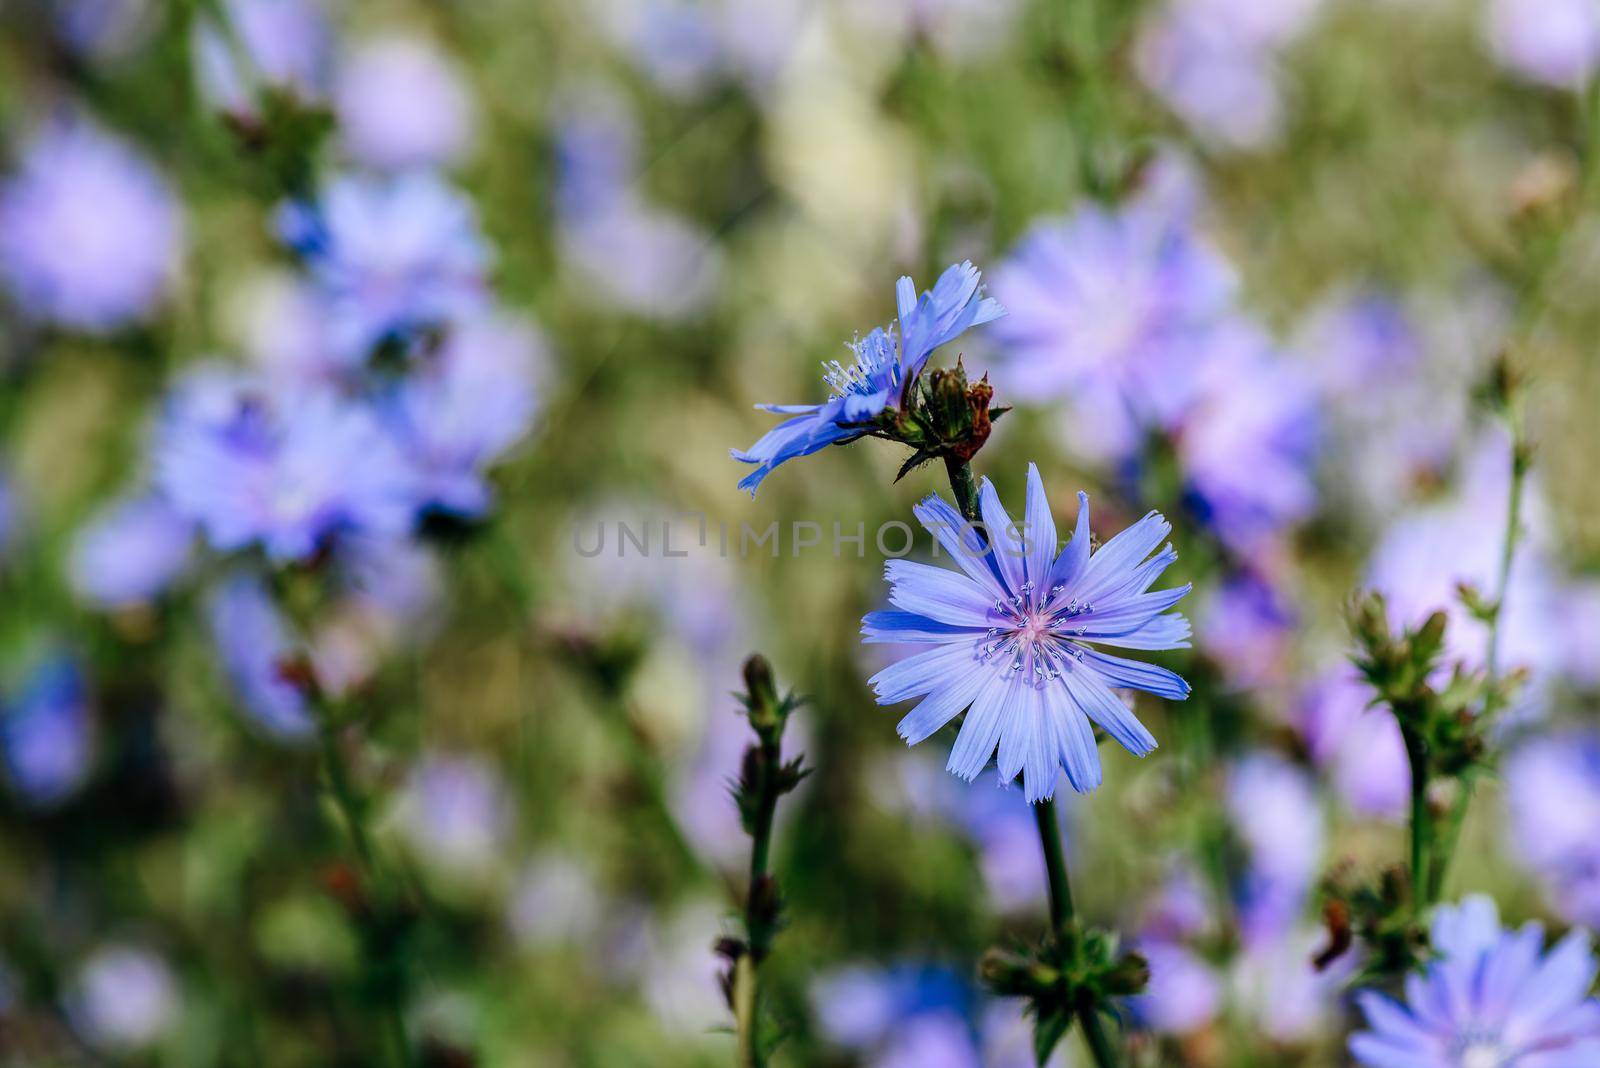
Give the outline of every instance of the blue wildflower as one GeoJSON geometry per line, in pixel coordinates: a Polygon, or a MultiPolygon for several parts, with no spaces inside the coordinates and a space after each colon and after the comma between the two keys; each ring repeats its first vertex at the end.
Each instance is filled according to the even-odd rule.
{"type": "Polygon", "coordinates": [[[848,369],[835,360],[824,377],[834,393],[820,405],[757,405],[765,411],[794,416],[772,429],[747,450],[733,450],[734,459],[757,467],[738,484],[753,495],[766,476],[785,461],[816,452],[828,445],[852,441],[868,433],[865,424],[886,408],[897,404],[905,383],[916,379],[933,350],[951,341],[970,328],[993,321],[1006,313],[996,300],[981,297],[980,273],[969,261],[947,268],[931,291],[924,291],[919,300],[912,278],[903,275],[897,282],[898,352],[893,324],[888,330],[879,328],[850,344],[857,361],[848,369]]]}
{"type": "Polygon", "coordinates": [[[995,544],[986,546],[978,532],[941,498],[930,495],[915,508],[916,517],[957,561],[961,573],[904,560],[890,560],[885,569],[894,609],[869,613],[862,622],[866,642],[931,644],[935,647],[886,668],[871,679],[880,704],[924,698],[898,725],[908,745],[924,740],[970,706],[946,768],[971,782],[998,750],[1000,779],[1008,783],[1022,771],[1029,802],[1052,798],[1059,765],[1076,791],[1089,791],[1102,781],[1091,720],[1137,756],[1149,753],[1157,743],[1112,688],[1144,690],[1173,700],[1187,697],[1189,684],[1170,670],[1104,653],[1095,645],[1154,650],[1188,647],[1189,624],[1180,614],[1167,612],[1191,586],[1150,592],[1151,585],[1177,557],[1170,545],[1154,552],[1172,528],[1154,511],[1091,554],[1087,495],[1082,493],[1075,534],[1058,556],[1056,528],[1036,466],[1030,464],[1024,524],[1015,528],[987,478],[980,488],[982,522],[995,544]]]}
{"type": "Polygon", "coordinates": [[[101,607],[122,608],[154,600],[189,567],[195,532],[193,525],[180,518],[164,500],[151,494],[121,499],[97,514],[73,539],[69,577],[76,594],[101,607]]]}
{"type": "Polygon", "coordinates": [[[345,175],[328,184],[316,204],[286,203],[276,217],[280,237],[305,258],[327,306],[330,332],[337,350],[350,364],[361,364],[379,343],[421,328],[435,327],[482,308],[488,300],[484,277],[489,257],[470,201],[434,174],[412,173],[391,179],[345,175]]]}
{"type": "Polygon", "coordinates": [[[211,594],[207,606],[212,637],[235,694],[248,716],[269,733],[283,739],[301,739],[310,733],[314,724],[306,695],[285,676],[286,662],[301,651],[266,589],[255,579],[240,575],[229,578],[211,594]]]}
{"type": "Polygon", "coordinates": [[[15,791],[31,805],[48,806],[64,801],[80,787],[88,775],[92,754],[91,726],[87,690],[78,663],[59,652],[44,659],[28,674],[21,691],[0,722],[0,752],[15,791]]]}
{"type": "Polygon", "coordinates": [[[1543,927],[1532,922],[1515,931],[1502,930],[1494,901],[1478,894],[1436,912],[1431,929],[1432,946],[1439,955],[1422,973],[1406,976],[1404,1004],[1374,991],[1363,991],[1356,997],[1370,1029],[1351,1036],[1349,1047],[1356,1061],[1371,1068],[1572,1068],[1600,1064],[1600,1002],[1588,996],[1597,971],[1587,932],[1575,929],[1545,954],[1543,927]]]}
{"type": "Polygon", "coordinates": [[[397,536],[409,532],[415,513],[415,475],[368,407],[328,391],[282,396],[245,377],[203,372],[181,387],[156,443],[156,483],[179,516],[198,524],[213,547],[226,553],[259,542],[274,560],[303,559],[320,549],[335,535],[352,532],[397,536]]]}

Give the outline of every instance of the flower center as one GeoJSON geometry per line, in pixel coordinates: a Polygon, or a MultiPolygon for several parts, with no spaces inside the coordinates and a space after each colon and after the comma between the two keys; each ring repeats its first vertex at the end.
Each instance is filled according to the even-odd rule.
{"type": "Polygon", "coordinates": [[[1094,611],[1093,604],[1061,599],[1065,587],[1058,585],[1035,597],[1035,583],[1023,582],[1016,596],[995,601],[991,614],[998,619],[998,625],[991,628],[977,648],[977,659],[981,662],[1010,657],[1010,671],[1024,673],[1032,686],[1041,687],[1071,668],[1071,660],[1082,660],[1083,648],[1073,639],[1086,635],[1086,625],[1069,626],[1068,621],[1094,611]]]}
{"type": "Polygon", "coordinates": [[[1496,1036],[1483,1034],[1470,1033],[1459,1038],[1454,1049],[1456,1059],[1455,1063],[1461,1068],[1505,1068],[1510,1062],[1496,1036]]]}

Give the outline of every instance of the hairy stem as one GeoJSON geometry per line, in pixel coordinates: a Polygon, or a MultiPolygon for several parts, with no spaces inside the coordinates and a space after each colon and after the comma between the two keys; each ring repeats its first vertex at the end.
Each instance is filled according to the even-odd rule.
{"type": "Polygon", "coordinates": [[[976,484],[968,461],[961,460],[948,455],[945,460],[948,477],[956,500],[956,505],[962,516],[970,523],[978,523],[980,518],[978,509],[976,484]]]}

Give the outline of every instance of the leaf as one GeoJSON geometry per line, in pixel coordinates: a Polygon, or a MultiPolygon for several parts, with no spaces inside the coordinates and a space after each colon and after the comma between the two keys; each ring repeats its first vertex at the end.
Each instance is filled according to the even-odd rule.
{"type": "Polygon", "coordinates": [[[934,458],[936,454],[920,449],[904,462],[893,481],[898,482],[918,467],[934,458]]]}
{"type": "Polygon", "coordinates": [[[1071,1016],[1060,1006],[1053,1006],[1047,1009],[1041,1009],[1037,1014],[1034,1031],[1034,1045],[1037,1065],[1041,1068],[1045,1067],[1055,1047],[1065,1035],[1071,1024],[1071,1016]]]}

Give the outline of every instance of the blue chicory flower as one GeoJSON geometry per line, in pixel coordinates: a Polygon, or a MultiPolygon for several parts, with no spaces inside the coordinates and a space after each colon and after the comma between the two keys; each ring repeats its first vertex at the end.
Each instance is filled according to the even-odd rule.
{"type": "Polygon", "coordinates": [[[1587,931],[1573,930],[1546,954],[1543,927],[1533,922],[1515,931],[1502,929],[1493,899],[1477,895],[1436,911],[1431,927],[1432,945],[1438,956],[1423,972],[1406,976],[1404,1003],[1370,990],[1357,996],[1369,1029],[1351,1036],[1348,1047],[1358,1063],[1373,1068],[1572,1068],[1600,1064],[1600,1002],[1588,996],[1597,971],[1587,931]]]}
{"type": "Polygon", "coordinates": [[[73,539],[70,573],[73,589],[84,599],[102,607],[120,608],[154,600],[189,567],[195,535],[194,526],[176,514],[166,501],[153,494],[122,499],[97,514],[73,539]]]}
{"type": "Polygon", "coordinates": [[[1507,837],[1514,853],[1539,878],[1553,907],[1567,920],[1588,925],[1600,924],[1600,841],[1594,832],[1600,817],[1600,735],[1591,730],[1571,730],[1536,738],[1521,746],[1505,760],[1505,778],[1510,818],[1507,837]]]}
{"type": "Polygon", "coordinates": [[[327,16],[318,0],[226,0],[220,6],[224,24],[204,13],[195,22],[192,49],[196,80],[203,95],[215,107],[238,115],[256,115],[259,105],[258,96],[263,89],[287,94],[304,103],[318,102],[326,95],[331,77],[333,42],[327,16]]]}
{"type": "Polygon", "coordinates": [[[969,261],[946,268],[932,290],[923,292],[919,300],[912,278],[903,275],[897,282],[898,346],[894,326],[879,328],[850,344],[857,361],[848,369],[834,360],[824,378],[834,392],[825,403],[813,405],[757,405],[765,411],[794,416],[767,433],[747,450],[733,450],[733,458],[756,467],[738,485],[754,495],[761,482],[783,462],[816,452],[829,445],[851,441],[864,435],[863,424],[897,403],[904,385],[918,376],[933,350],[951,341],[970,328],[993,321],[1006,313],[995,299],[981,297],[980,273],[969,261]]]}
{"type": "Polygon", "coordinates": [[[415,516],[415,476],[368,406],[328,391],[281,396],[248,378],[222,373],[200,373],[181,386],[158,435],[155,451],[156,484],[178,515],[199,525],[213,547],[227,553],[258,542],[274,560],[304,559],[339,534],[360,533],[397,536],[409,532],[415,516]]]}
{"type": "Polygon", "coordinates": [[[87,332],[105,333],[145,318],[175,280],[183,242],[180,208],[162,176],[128,145],[77,117],[48,123],[21,147],[20,170],[0,186],[0,273],[25,315],[87,332]]]}
{"type": "Polygon", "coordinates": [[[420,505],[471,518],[487,512],[491,496],[483,475],[490,463],[509,449],[529,430],[537,410],[534,381],[543,343],[530,326],[511,318],[483,316],[457,324],[437,351],[417,359],[385,409],[389,423],[416,476],[420,505]]]}
{"type": "Polygon", "coordinates": [[[482,309],[488,301],[484,277],[489,256],[471,202],[435,174],[415,172],[391,178],[346,174],[327,184],[316,204],[291,202],[281,207],[276,221],[281,238],[304,257],[326,303],[333,344],[349,365],[361,365],[381,342],[447,323],[482,309]]]}
{"type": "Polygon", "coordinates": [[[269,734],[288,741],[304,738],[311,733],[314,723],[306,695],[284,675],[287,661],[300,650],[268,592],[257,579],[237,574],[225,580],[211,595],[207,604],[210,627],[217,652],[244,712],[269,734]]]}
{"type": "Polygon", "coordinates": [[[1525,80],[1559,89],[1580,90],[1589,82],[1600,63],[1600,10],[1589,0],[1490,0],[1483,27],[1492,55],[1503,67],[1525,80]]]}
{"type": "Polygon", "coordinates": [[[333,95],[341,142],[352,159],[365,166],[393,170],[447,165],[461,161],[474,146],[475,118],[472,96],[457,65],[426,38],[400,34],[386,34],[358,44],[342,64],[335,80],[333,95]]]}
{"type": "Polygon", "coordinates": [[[893,609],[871,613],[862,621],[865,641],[934,645],[883,670],[871,679],[880,704],[924,698],[898,725],[908,745],[924,740],[971,706],[946,767],[971,782],[998,750],[1000,780],[1009,782],[1022,772],[1029,802],[1052,798],[1060,766],[1076,791],[1093,790],[1102,779],[1091,720],[1140,757],[1156,748],[1156,740],[1112,688],[1143,690],[1172,699],[1186,699],[1190,686],[1171,670],[1101,652],[1095,646],[1158,650],[1188,647],[1189,624],[1180,614],[1167,612],[1189,591],[1190,585],[1151,592],[1150,587],[1177,557],[1171,546],[1155,551],[1172,528],[1154,511],[1091,554],[1087,494],[1081,494],[1075,534],[1058,556],[1055,523],[1036,467],[1030,464],[1024,523],[1016,529],[987,478],[979,489],[983,524],[994,543],[990,545],[943,499],[931,495],[915,508],[916,516],[960,566],[960,573],[904,560],[891,560],[885,567],[893,609]]]}
{"type": "Polygon", "coordinates": [[[66,800],[82,785],[88,774],[92,755],[92,734],[88,698],[84,679],[77,661],[58,652],[41,660],[24,680],[21,691],[0,720],[0,752],[13,787],[28,804],[48,807],[66,800]]]}

